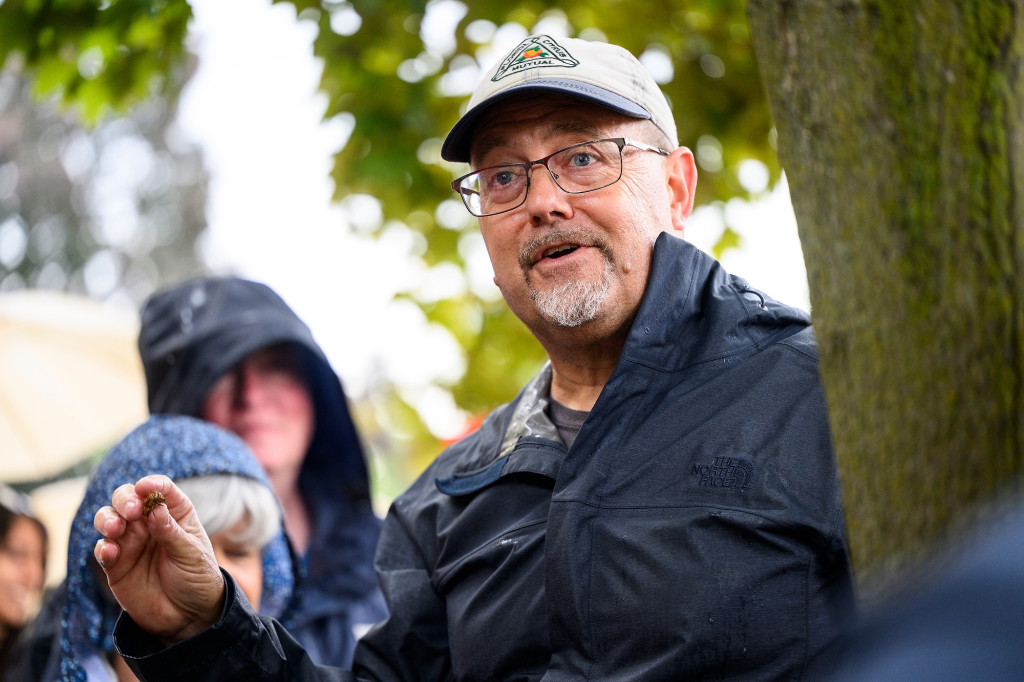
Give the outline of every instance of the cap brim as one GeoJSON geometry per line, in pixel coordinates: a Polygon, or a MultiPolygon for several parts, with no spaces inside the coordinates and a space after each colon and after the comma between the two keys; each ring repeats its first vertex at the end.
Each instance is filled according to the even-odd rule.
{"type": "Polygon", "coordinates": [[[445,160],[455,162],[469,162],[472,135],[481,118],[496,104],[511,97],[534,92],[548,92],[566,95],[595,103],[617,112],[639,119],[652,119],[650,112],[620,95],[600,87],[579,81],[564,79],[534,79],[498,92],[472,108],[456,123],[447,136],[442,146],[441,157],[445,160]]]}

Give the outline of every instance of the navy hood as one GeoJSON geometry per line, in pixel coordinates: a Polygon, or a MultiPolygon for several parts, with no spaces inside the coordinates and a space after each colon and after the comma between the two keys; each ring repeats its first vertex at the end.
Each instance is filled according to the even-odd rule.
{"type": "Polygon", "coordinates": [[[274,290],[266,285],[235,277],[211,277],[189,280],[152,295],[143,306],[138,344],[146,379],[149,410],[153,414],[179,414],[198,417],[203,400],[215,381],[252,353],[272,345],[287,344],[298,350],[310,381],[316,420],[314,437],[302,467],[300,485],[305,494],[315,498],[344,490],[352,500],[369,500],[370,489],[365,454],[354,425],[340,380],[307,326],[274,290]]]}

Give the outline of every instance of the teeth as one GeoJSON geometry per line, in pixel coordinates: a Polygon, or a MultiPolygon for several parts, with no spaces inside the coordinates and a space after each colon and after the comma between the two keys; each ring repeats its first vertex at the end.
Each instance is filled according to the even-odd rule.
{"type": "Polygon", "coordinates": [[[544,256],[554,258],[563,255],[572,251],[577,247],[569,245],[561,245],[563,246],[556,247],[547,251],[545,251],[544,256]]]}

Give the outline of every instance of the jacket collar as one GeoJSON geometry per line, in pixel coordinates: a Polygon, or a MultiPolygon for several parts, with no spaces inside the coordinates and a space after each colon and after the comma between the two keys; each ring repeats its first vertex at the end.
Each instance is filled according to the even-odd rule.
{"type": "Polygon", "coordinates": [[[743,278],[728,274],[718,261],[685,240],[663,232],[656,240],[649,282],[620,359],[633,361],[664,371],[675,371],[699,364],[753,351],[777,337],[795,333],[811,324],[807,313],[774,300],[752,287],[743,278]]]}
{"type": "MultiPolygon", "coordinates": [[[[663,232],[655,242],[650,279],[615,372],[620,373],[624,359],[667,372],[752,352],[775,338],[792,334],[811,324],[805,312],[778,302],[753,288],[742,278],[728,274],[716,260],[688,242],[663,232]]],[[[545,412],[549,400],[552,370],[549,362],[521,391],[504,432],[498,457],[506,457],[523,437],[536,436],[561,443],[557,430],[545,412]]]]}
{"type": "Polygon", "coordinates": [[[557,429],[545,412],[550,399],[550,389],[552,378],[552,369],[549,361],[542,369],[526,386],[521,392],[502,441],[499,457],[505,457],[514,449],[517,442],[523,437],[534,435],[558,442],[562,442],[557,429]]]}

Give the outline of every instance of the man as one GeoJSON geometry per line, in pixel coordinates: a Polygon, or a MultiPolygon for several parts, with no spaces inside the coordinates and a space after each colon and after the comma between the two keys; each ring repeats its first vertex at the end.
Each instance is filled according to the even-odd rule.
{"type": "MultiPolygon", "coordinates": [[[[767,298],[724,272],[716,262],[679,238],[692,208],[696,171],[690,150],[677,146],[672,112],[653,79],[627,51],[607,44],[539,36],[528,38],[487,74],[441,150],[446,160],[469,161],[474,171],[452,183],[480,224],[502,296],[547,350],[550,362],[513,402],[491,413],[479,430],[447,449],[391,508],[377,549],[376,567],[391,613],[358,644],[353,671],[358,678],[383,680],[612,679],[631,680],[794,679],[806,676],[833,640],[853,603],[844,523],[812,332],[805,314],[767,298]]],[[[301,664],[301,653],[272,622],[257,620],[215,574],[201,581],[204,594],[183,601],[185,575],[170,571],[159,579],[170,600],[179,600],[166,620],[139,613],[134,588],[155,575],[123,566],[144,547],[162,546],[191,567],[195,537],[183,537],[169,518],[139,523],[138,499],[155,488],[168,493],[172,518],[187,518],[185,502],[167,480],[156,476],[119,490],[95,521],[107,538],[96,550],[129,615],[119,626],[118,641],[136,653],[158,652],[136,663],[147,676],[176,652],[222,662],[220,672],[270,678],[288,676],[313,680],[328,672],[301,664]],[[231,665],[215,652],[223,641],[233,642],[231,665]]]]}
{"type": "Polygon", "coordinates": [[[191,279],[154,293],[143,306],[138,345],[146,376],[149,411],[155,414],[179,414],[202,418],[237,434],[247,443],[266,472],[285,512],[285,532],[302,562],[304,576],[285,623],[315,662],[350,668],[357,637],[387,613],[371,564],[381,524],[371,508],[369,479],[364,452],[339,379],[310,330],[278,294],[264,284],[236,277],[206,277],[191,279]]]}

